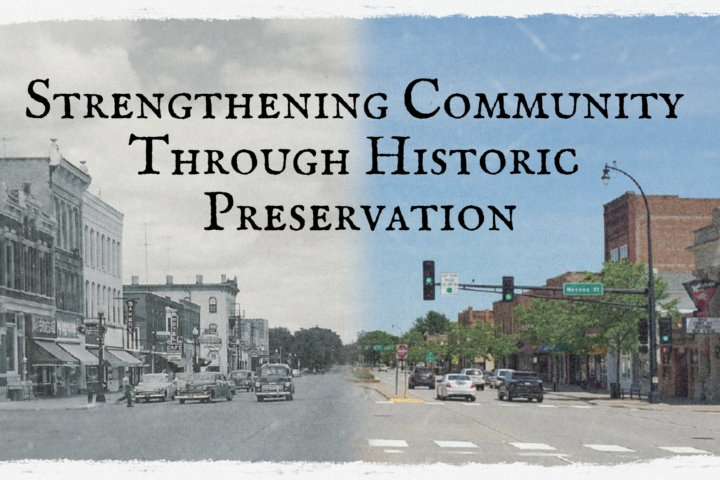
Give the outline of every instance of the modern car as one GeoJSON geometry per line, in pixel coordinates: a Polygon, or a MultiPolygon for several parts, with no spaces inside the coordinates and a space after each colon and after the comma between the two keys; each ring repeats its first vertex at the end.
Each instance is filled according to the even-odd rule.
{"type": "Polygon", "coordinates": [[[295,389],[292,379],[292,372],[289,366],[285,364],[265,364],[260,367],[259,375],[255,383],[255,394],[258,402],[262,402],[267,399],[274,398],[280,398],[288,400],[293,400],[295,389]]]}
{"type": "Polygon", "coordinates": [[[176,393],[176,386],[170,378],[169,374],[165,373],[155,373],[142,375],[138,384],[135,388],[135,398],[138,403],[143,400],[148,403],[153,399],[161,401],[174,400],[176,393]]]}
{"type": "Polygon", "coordinates": [[[461,374],[446,374],[438,381],[436,389],[436,397],[440,400],[446,400],[452,398],[462,398],[473,403],[476,398],[476,388],[470,376],[461,374]]]}
{"type": "Polygon", "coordinates": [[[435,375],[430,368],[424,367],[415,367],[412,371],[409,378],[408,383],[408,388],[413,389],[417,386],[425,386],[430,389],[434,389],[436,384],[436,379],[435,375]]]}
{"type": "Polygon", "coordinates": [[[543,383],[536,373],[528,371],[511,371],[506,373],[501,383],[498,388],[498,399],[510,401],[517,398],[525,398],[529,401],[535,399],[540,404],[543,400],[543,383]]]}
{"type": "Polygon", "coordinates": [[[234,384],[237,390],[242,390],[250,392],[254,390],[255,380],[256,380],[255,373],[249,370],[237,370],[230,372],[229,377],[230,382],[234,384]]]}
{"type": "Polygon", "coordinates": [[[484,391],[485,385],[485,377],[481,369],[473,368],[467,368],[460,371],[460,374],[467,375],[471,378],[475,386],[476,390],[484,391]]]}
{"type": "Polygon", "coordinates": [[[498,388],[498,387],[502,381],[502,380],[506,373],[513,371],[512,369],[496,369],[493,373],[491,380],[491,388],[498,388]]]}
{"type": "Polygon", "coordinates": [[[388,370],[388,366],[384,364],[379,364],[378,367],[378,372],[387,372],[388,370]]]}
{"type": "Polygon", "coordinates": [[[233,397],[230,383],[223,373],[207,372],[203,372],[193,373],[188,379],[185,388],[176,393],[176,397],[182,405],[186,400],[196,400],[204,403],[208,403],[224,397],[227,401],[231,401],[233,397]]]}

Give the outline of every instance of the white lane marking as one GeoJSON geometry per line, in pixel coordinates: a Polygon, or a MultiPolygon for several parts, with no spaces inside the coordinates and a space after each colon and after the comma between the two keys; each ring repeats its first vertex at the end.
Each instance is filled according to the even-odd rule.
{"type": "Polygon", "coordinates": [[[542,408],[558,408],[558,406],[556,405],[538,404],[537,407],[542,408]]]}
{"type": "Polygon", "coordinates": [[[450,450],[446,452],[452,454],[471,455],[478,455],[478,453],[476,452],[471,452],[452,450],[450,450]]]}
{"type": "Polygon", "coordinates": [[[668,447],[657,447],[659,448],[673,453],[684,454],[710,454],[710,452],[692,447],[674,446],[670,446],[668,447]]]}
{"type": "Polygon", "coordinates": [[[480,405],[481,404],[473,403],[462,403],[463,406],[475,407],[479,407],[480,405]]]}
{"type": "Polygon", "coordinates": [[[396,447],[394,448],[403,447],[408,447],[407,441],[401,440],[397,440],[375,439],[369,439],[368,442],[370,447],[396,447]]]}
{"type": "Polygon", "coordinates": [[[444,448],[480,448],[476,444],[466,441],[441,441],[435,440],[434,443],[436,443],[439,447],[444,448]]]}
{"type": "Polygon", "coordinates": [[[385,449],[384,452],[387,453],[405,453],[401,450],[395,450],[385,449]]]}
{"type": "Polygon", "coordinates": [[[505,407],[520,407],[520,405],[519,404],[509,403],[499,403],[498,405],[505,407]]]}
{"type": "Polygon", "coordinates": [[[618,445],[613,445],[591,444],[583,445],[583,446],[597,451],[608,452],[633,452],[635,451],[618,445]]]}
{"type": "Polygon", "coordinates": [[[589,409],[594,407],[583,405],[573,405],[572,408],[585,409],[589,409]]]}
{"type": "Polygon", "coordinates": [[[396,402],[386,401],[377,401],[374,403],[379,404],[393,404],[396,402]]]}
{"type": "Polygon", "coordinates": [[[518,443],[510,442],[510,444],[517,448],[521,450],[557,450],[557,449],[546,444],[538,443],[518,443]]]}
{"type": "Polygon", "coordinates": [[[444,403],[442,402],[423,402],[424,404],[429,405],[444,405],[444,403]]]}

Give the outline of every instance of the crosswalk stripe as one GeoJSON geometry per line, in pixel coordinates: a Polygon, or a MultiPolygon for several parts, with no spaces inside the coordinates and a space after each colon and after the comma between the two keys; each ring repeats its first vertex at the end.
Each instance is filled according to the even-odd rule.
{"type": "Polygon", "coordinates": [[[479,407],[480,405],[481,404],[473,403],[462,403],[463,406],[474,407],[479,407]]]}
{"type": "Polygon", "coordinates": [[[591,444],[583,445],[583,446],[597,451],[608,452],[633,452],[635,451],[618,445],[611,445],[591,444]]]}
{"type": "Polygon", "coordinates": [[[540,443],[528,443],[512,442],[508,442],[513,446],[521,450],[557,450],[557,449],[546,444],[540,443]]]}
{"type": "Polygon", "coordinates": [[[558,408],[557,405],[539,404],[538,403],[537,407],[542,408],[558,408]]]}
{"type": "Polygon", "coordinates": [[[444,448],[480,448],[476,444],[466,441],[440,441],[436,440],[433,442],[439,446],[439,447],[444,448]]]}
{"type": "Polygon", "coordinates": [[[377,401],[374,403],[379,404],[393,404],[396,402],[386,401],[377,401]]]}
{"type": "Polygon", "coordinates": [[[424,402],[424,404],[429,405],[444,405],[444,403],[442,402],[424,402]]]}
{"type": "Polygon", "coordinates": [[[574,408],[583,409],[588,409],[593,408],[592,406],[582,405],[573,405],[570,407],[574,408]]]}
{"type": "Polygon", "coordinates": [[[408,447],[408,443],[403,440],[397,440],[375,439],[369,439],[368,442],[370,447],[396,447],[394,448],[403,447],[408,447]]]}
{"type": "Polygon", "coordinates": [[[674,453],[683,454],[710,454],[711,452],[699,449],[693,447],[675,446],[669,446],[665,447],[659,446],[658,448],[674,453]]]}
{"type": "Polygon", "coordinates": [[[405,453],[401,450],[398,450],[384,449],[384,452],[387,453],[405,453]]]}

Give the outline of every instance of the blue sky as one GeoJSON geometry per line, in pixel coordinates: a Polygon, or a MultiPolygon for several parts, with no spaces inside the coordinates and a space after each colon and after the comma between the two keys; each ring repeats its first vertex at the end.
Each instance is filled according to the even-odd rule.
{"type": "MultiPolygon", "coordinates": [[[[576,149],[576,158],[563,157],[570,167],[573,159],[579,167],[574,175],[509,175],[510,167],[493,177],[481,171],[476,157],[468,163],[470,175],[457,176],[458,162],[448,158],[448,171],[440,176],[364,176],[363,203],[392,206],[431,205],[480,206],[486,214],[486,224],[476,231],[433,232],[418,232],[417,214],[413,214],[409,232],[375,232],[364,235],[367,263],[364,317],[367,330],[380,329],[397,333],[392,324],[407,328],[430,309],[444,313],[452,320],[469,305],[476,309],[490,308],[499,295],[462,292],[456,296],[438,296],[434,303],[421,300],[421,261],[435,259],[437,272],[459,272],[460,283],[500,284],[503,275],[513,275],[517,285],[541,285],[548,278],[570,271],[597,270],[601,266],[603,251],[602,205],[635,187],[628,178],[614,178],[606,188],[600,181],[604,164],[617,159],[617,165],[635,177],[647,193],[699,197],[718,197],[717,177],[720,172],[717,134],[719,98],[716,87],[720,64],[718,19],[693,17],[583,18],[560,16],[541,16],[525,19],[451,17],[446,19],[400,18],[365,20],[362,45],[366,73],[362,90],[369,92],[382,91],[388,95],[388,119],[363,121],[363,136],[385,136],[387,151],[395,148],[391,136],[410,136],[406,150],[409,171],[415,163],[414,149],[475,149],[478,153],[495,148],[510,158],[512,148],[530,151],[529,165],[539,166],[538,149],[576,149]],[[600,93],[664,93],[685,95],[677,102],[677,119],[665,119],[668,110],[663,101],[650,99],[650,119],[640,119],[640,99],[625,101],[626,119],[617,119],[617,101],[610,98],[610,118],[585,119],[585,102],[579,101],[577,115],[566,121],[554,117],[551,93],[564,93],[564,102],[572,92],[587,93],[599,100],[600,93]],[[549,119],[473,119],[480,91],[493,100],[499,92],[508,92],[508,112],[514,113],[513,93],[523,93],[530,99],[543,91],[549,119]],[[444,112],[425,120],[412,118],[401,105],[405,88],[414,78],[438,78],[439,93],[426,83],[416,89],[417,104],[430,112],[454,93],[462,93],[471,100],[471,113],[463,119],[450,119],[444,112]],[[488,231],[487,205],[515,205],[513,231],[488,231]]],[[[361,166],[370,165],[369,140],[365,140],[361,166]]]]}

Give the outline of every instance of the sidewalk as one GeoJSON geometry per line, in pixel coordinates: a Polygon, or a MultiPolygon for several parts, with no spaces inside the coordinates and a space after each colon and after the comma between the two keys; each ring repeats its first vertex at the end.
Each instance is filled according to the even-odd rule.
{"type": "Polygon", "coordinates": [[[123,396],[122,392],[105,393],[106,403],[87,403],[87,395],[76,395],[58,398],[54,397],[19,401],[12,401],[6,400],[0,401],[0,412],[5,411],[24,411],[59,410],[84,410],[119,405],[118,400],[123,396]]]}

